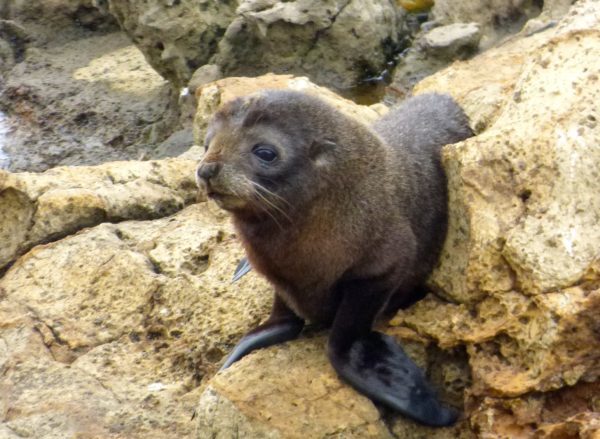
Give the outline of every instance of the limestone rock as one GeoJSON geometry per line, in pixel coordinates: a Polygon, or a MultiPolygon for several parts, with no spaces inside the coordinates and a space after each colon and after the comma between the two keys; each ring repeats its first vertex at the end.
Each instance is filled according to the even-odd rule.
{"type": "Polygon", "coordinates": [[[353,86],[366,74],[382,70],[390,47],[397,41],[398,18],[395,3],[382,0],[365,2],[357,0],[316,2],[311,0],[303,0],[291,2],[246,0],[238,2],[210,2],[198,0],[137,2],[133,1],[109,0],[110,10],[156,70],[178,88],[184,88],[195,70],[205,64],[217,64],[225,76],[255,76],[269,72],[310,74],[316,82],[342,88],[353,86]]]}
{"type": "MultiPolygon", "coordinates": [[[[479,0],[468,0],[459,2],[436,1],[431,13],[431,20],[423,24],[420,31],[415,36],[413,44],[398,57],[398,62],[386,97],[389,102],[397,102],[411,95],[412,89],[421,81],[428,81],[428,77],[443,69],[454,61],[468,59],[479,51],[484,51],[482,57],[500,56],[503,60],[497,60],[498,70],[481,72],[481,76],[474,74],[474,69],[483,63],[476,61],[463,70],[457,62],[457,69],[464,75],[473,75],[472,81],[464,79],[465,86],[473,90],[480,90],[477,102],[486,101],[490,107],[497,104],[486,97],[490,94],[495,95],[504,93],[494,88],[499,81],[513,84],[511,71],[520,68],[519,57],[530,49],[525,39],[520,38],[515,41],[511,35],[517,34],[521,37],[535,37],[528,43],[534,46],[537,44],[535,35],[553,27],[558,19],[566,15],[570,1],[543,2],[543,14],[537,2],[528,0],[496,0],[486,3],[484,7],[479,0]],[[508,40],[513,49],[507,52],[505,46],[508,40]]],[[[450,88],[456,87],[451,83],[450,88]]]]}
{"type": "Polygon", "coordinates": [[[221,105],[234,98],[246,95],[265,89],[289,89],[311,94],[318,96],[349,116],[366,123],[372,122],[387,112],[388,108],[380,104],[369,106],[359,105],[334,93],[327,88],[318,86],[305,77],[295,77],[291,75],[280,75],[269,74],[254,78],[235,77],[222,79],[199,88],[196,93],[198,105],[194,123],[194,139],[197,145],[203,145],[205,131],[211,116],[221,105]]]}
{"type": "Polygon", "coordinates": [[[136,2],[138,1],[109,0],[109,9],[132,40],[143,53],[148,61],[157,72],[170,81],[179,89],[184,87],[196,69],[209,62],[211,57],[216,53],[219,41],[234,18],[237,2],[217,2],[197,0],[136,2]]]}
{"type": "Polygon", "coordinates": [[[315,339],[291,342],[278,349],[262,351],[241,360],[239,364],[217,375],[200,399],[196,412],[198,417],[197,438],[228,438],[237,435],[247,438],[322,438],[334,436],[352,438],[392,438],[375,406],[366,398],[340,382],[325,356],[325,338],[319,337],[315,339]]]}
{"type": "MultiPolygon", "coordinates": [[[[490,73],[490,100],[484,103],[479,136],[444,149],[444,164],[448,172],[450,193],[450,229],[441,262],[429,281],[433,290],[446,299],[431,295],[396,316],[384,330],[392,334],[402,334],[403,345],[412,340],[431,356],[417,362],[433,377],[442,375],[443,388],[451,388],[452,380],[472,374],[463,393],[465,412],[472,429],[418,431],[401,416],[388,424],[388,431],[402,437],[470,437],[475,432],[482,437],[563,437],[568,434],[594,438],[599,434],[597,388],[600,377],[600,328],[597,317],[600,307],[600,283],[598,214],[600,210],[599,161],[600,126],[596,123],[598,118],[600,55],[600,5],[593,1],[579,1],[556,27],[505,44],[468,62],[456,64],[416,87],[420,91],[450,91],[474,116],[477,88],[490,73]],[[436,371],[450,354],[458,358],[452,370],[436,371]]],[[[200,425],[209,428],[207,435],[230,431],[222,419],[228,419],[251,437],[286,437],[275,410],[283,405],[277,393],[261,398],[264,384],[276,393],[291,383],[255,373],[290,369],[295,363],[286,355],[307,341],[297,341],[258,352],[213,378],[199,405],[200,425]],[[267,405],[252,413],[249,400],[267,405]],[[280,363],[268,369],[266,359],[279,358],[280,363]],[[268,405],[271,398],[277,401],[274,408],[268,405]]],[[[309,424],[312,415],[299,415],[309,424]]],[[[314,361],[307,353],[301,361],[314,361]]]]}
{"type": "MultiPolygon", "coordinates": [[[[418,82],[445,67],[454,60],[465,59],[477,52],[481,34],[479,25],[475,23],[454,23],[436,27],[430,30],[418,33],[412,46],[403,53],[394,72],[392,83],[389,89],[402,97],[408,95],[410,91],[418,82]]],[[[390,100],[397,100],[398,96],[393,94],[390,100]]]]}
{"type": "Polygon", "coordinates": [[[23,21],[41,21],[58,27],[72,21],[76,21],[79,25],[91,28],[105,27],[114,25],[114,20],[108,12],[107,8],[103,6],[104,1],[92,0],[47,0],[40,2],[31,2],[20,0],[2,0],[0,3],[0,14],[1,18],[16,19],[23,21]]]}
{"type": "Polygon", "coordinates": [[[18,434],[44,438],[67,437],[74,434],[102,437],[156,437],[173,438],[190,437],[194,428],[190,419],[199,396],[198,384],[205,374],[214,373],[218,363],[231,344],[267,313],[271,294],[264,282],[251,273],[236,286],[230,284],[231,273],[241,255],[240,245],[235,241],[228,220],[216,209],[203,203],[188,208],[171,217],[150,221],[133,221],[100,225],[53,243],[37,247],[15,262],[0,280],[0,411],[3,423],[18,434]]]}
{"type": "MultiPolygon", "coordinates": [[[[594,145],[598,142],[597,106],[595,102],[598,92],[598,45],[596,39],[600,14],[594,3],[584,2],[575,6],[571,17],[580,17],[579,22],[568,17],[555,29],[544,34],[546,41],[530,51],[516,77],[512,96],[504,98],[500,113],[492,126],[479,136],[445,150],[444,157],[450,185],[451,226],[440,269],[434,274],[433,282],[460,301],[477,301],[487,292],[517,288],[526,293],[532,294],[564,288],[582,282],[597,264],[600,235],[596,223],[600,200],[597,196],[599,179],[595,176],[600,158],[594,145]],[[589,28],[578,29],[584,22],[589,28]]],[[[438,83],[432,81],[418,91],[442,90],[448,83],[448,77],[440,74],[438,83]]],[[[478,68],[493,72],[497,64],[491,57],[479,61],[490,61],[490,65],[479,64],[478,68]]],[[[449,72],[455,78],[457,72],[449,72]]]]}
{"type": "Polygon", "coordinates": [[[15,21],[2,19],[0,22],[0,73],[8,70],[13,67],[15,63],[23,60],[27,44],[31,37],[25,29],[15,21]]]}
{"type": "Polygon", "coordinates": [[[176,212],[195,199],[196,193],[194,176],[195,161],[173,160],[151,162],[117,162],[96,167],[56,168],[41,174],[19,173],[13,174],[0,170],[0,240],[3,244],[0,248],[0,267],[4,267],[16,257],[35,245],[55,240],[84,228],[96,225],[106,221],[118,221],[126,219],[145,219],[162,217],[176,212]]]}
{"type": "Polygon", "coordinates": [[[470,119],[471,125],[477,133],[481,132],[491,127],[503,110],[506,103],[512,99],[518,78],[521,74],[525,60],[530,56],[547,41],[553,30],[549,29],[545,31],[523,38],[515,38],[498,47],[490,49],[469,60],[453,64],[451,68],[445,69],[426,78],[416,85],[414,89],[415,94],[434,90],[443,91],[450,94],[459,101],[470,119]]]}

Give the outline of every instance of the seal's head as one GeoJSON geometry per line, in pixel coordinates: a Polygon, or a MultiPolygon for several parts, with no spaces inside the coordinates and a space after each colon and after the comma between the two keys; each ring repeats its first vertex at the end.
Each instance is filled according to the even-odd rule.
{"type": "Polygon", "coordinates": [[[254,218],[291,219],[295,212],[317,196],[320,188],[310,182],[323,180],[317,178],[330,161],[327,157],[335,145],[335,141],[321,137],[314,124],[319,118],[320,106],[326,105],[319,100],[299,93],[285,91],[264,91],[258,94],[236,99],[223,106],[213,117],[209,125],[205,141],[205,154],[198,166],[196,176],[199,187],[221,207],[239,217],[254,218]]]}

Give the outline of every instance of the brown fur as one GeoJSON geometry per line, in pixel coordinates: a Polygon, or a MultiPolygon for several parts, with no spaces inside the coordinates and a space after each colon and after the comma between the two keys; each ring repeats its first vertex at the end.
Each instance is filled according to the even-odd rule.
{"type": "Polygon", "coordinates": [[[446,181],[440,162],[440,150],[443,145],[461,140],[471,134],[466,118],[458,106],[448,96],[433,94],[415,98],[369,127],[341,113],[318,98],[291,91],[267,91],[231,102],[216,114],[209,127],[206,142],[207,152],[199,167],[199,184],[224,208],[230,211],[252,266],[272,283],[283,302],[301,318],[328,323],[333,319],[340,300],[340,286],[359,278],[376,281],[387,303],[393,293],[402,298],[409,296],[415,286],[423,282],[435,264],[446,232],[446,181]],[[278,152],[276,163],[266,165],[253,157],[252,148],[259,144],[272,145],[278,152]]]}

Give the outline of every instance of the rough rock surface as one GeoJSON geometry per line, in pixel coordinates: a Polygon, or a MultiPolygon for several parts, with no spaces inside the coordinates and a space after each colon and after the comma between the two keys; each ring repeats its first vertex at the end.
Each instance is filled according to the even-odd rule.
{"type": "MultiPolygon", "coordinates": [[[[338,380],[325,358],[325,331],[310,328],[299,340],[251,354],[222,374],[215,374],[223,358],[240,336],[267,316],[272,289],[253,272],[231,286],[231,273],[243,253],[225,215],[209,202],[185,207],[193,198],[193,160],[118,163],[92,167],[58,169],[42,174],[0,174],[0,246],[4,267],[0,280],[0,437],[207,438],[252,437],[553,438],[597,438],[600,434],[600,274],[599,193],[600,3],[580,0],[558,26],[510,41],[467,62],[459,63],[419,84],[415,90],[450,92],[466,109],[480,135],[445,149],[444,161],[449,177],[451,204],[450,232],[440,266],[430,280],[434,293],[378,328],[397,338],[452,405],[464,408],[464,419],[453,428],[431,430],[379,409],[338,380]]],[[[202,122],[219,103],[262,87],[303,87],[326,96],[303,78],[269,77],[254,80],[228,79],[198,88],[197,139],[202,138],[202,122]]],[[[348,106],[340,99],[337,104],[366,121],[385,109],[348,106]]],[[[186,155],[197,158],[198,148],[186,155]]]]}
{"type": "Polygon", "coordinates": [[[461,222],[453,224],[440,269],[433,279],[437,286],[456,299],[465,302],[480,300],[487,292],[516,289],[532,295],[576,285],[595,273],[600,245],[600,231],[592,225],[597,223],[600,201],[596,195],[600,181],[597,177],[599,154],[595,146],[598,142],[598,60],[597,31],[600,15],[595,2],[584,2],[576,5],[570,14],[555,28],[538,35],[539,40],[528,40],[530,50],[511,59],[515,47],[508,47],[505,57],[486,55],[431,78],[417,88],[419,92],[445,90],[461,101],[472,101],[465,106],[468,114],[497,112],[488,118],[487,129],[480,135],[459,146],[446,149],[444,158],[451,186],[452,219],[461,222]],[[495,105],[485,102],[478,108],[473,104],[479,92],[472,80],[477,73],[466,74],[464,83],[457,75],[473,66],[477,72],[493,71],[505,64],[519,66],[505,70],[507,78],[514,78],[512,87],[490,86],[490,99],[495,105]],[[468,97],[473,90],[476,96],[468,97]]]}
{"type": "Polygon", "coordinates": [[[482,34],[482,47],[487,48],[504,36],[518,32],[528,19],[538,16],[542,11],[540,3],[534,0],[489,0],[484,3],[480,0],[464,0],[459,2],[446,0],[436,0],[431,12],[433,19],[437,22],[443,24],[476,22],[481,26],[482,34]]]}
{"type": "MultiPolygon", "coordinates": [[[[445,299],[432,295],[396,316],[384,330],[402,339],[425,347],[426,356],[417,348],[411,352],[422,366],[429,366],[430,374],[446,391],[457,385],[469,423],[452,431],[436,430],[425,432],[401,417],[385,418],[389,431],[398,437],[491,437],[597,437],[600,433],[598,391],[600,372],[600,258],[599,211],[600,127],[597,123],[600,86],[600,5],[593,1],[580,1],[556,27],[497,48],[495,52],[449,68],[417,87],[419,91],[450,91],[460,102],[469,101],[468,112],[475,115],[476,75],[491,71],[491,100],[480,103],[486,116],[477,137],[445,148],[444,161],[449,177],[451,213],[450,230],[442,259],[430,281],[432,288],[445,299]],[[506,63],[511,64],[502,80],[493,73],[506,63]],[[451,365],[443,371],[430,366],[451,365]]],[[[228,419],[251,437],[284,437],[291,432],[277,421],[286,408],[275,396],[282,385],[275,376],[294,367],[293,343],[256,353],[216,378],[200,400],[199,411],[205,414],[198,437],[206,437],[235,427],[219,425],[219,419],[228,419]],[[259,413],[248,408],[247,400],[262,404],[259,413]],[[271,357],[278,356],[279,363],[267,369],[271,357]]],[[[298,409],[295,414],[310,424],[312,416],[298,409]]],[[[302,397],[297,406],[306,407],[302,397]]]]}
{"type": "Polygon", "coordinates": [[[231,368],[215,377],[201,397],[197,410],[198,420],[198,438],[212,437],[219,438],[241,437],[304,438],[328,437],[335,435],[348,438],[392,438],[376,407],[365,397],[356,397],[350,388],[342,384],[329,364],[324,348],[326,342],[324,336],[311,340],[305,340],[287,344],[281,349],[250,356],[243,360],[244,367],[231,368]],[[280,368],[284,373],[273,373],[280,368]]]}
{"type": "Polygon", "coordinates": [[[426,51],[435,52],[441,52],[445,56],[452,58],[459,56],[460,51],[474,50],[478,46],[481,35],[479,27],[476,23],[454,23],[448,25],[436,27],[428,32],[423,36],[423,45],[426,51]]]}
{"type": "MultiPolygon", "coordinates": [[[[497,0],[488,2],[482,7],[481,1],[468,0],[459,2],[436,1],[429,17],[431,21],[424,23],[414,37],[412,45],[399,56],[397,66],[394,71],[392,82],[386,97],[388,102],[397,102],[410,95],[414,86],[429,76],[441,70],[453,61],[467,59],[479,52],[492,56],[490,52],[506,57],[504,48],[490,49],[498,45],[503,46],[509,39],[511,45],[522,43],[524,51],[528,49],[523,37],[529,37],[554,26],[568,11],[571,0],[559,0],[543,2],[543,9],[538,2],[526,0],[513,1],[497,0]]],[[[489,74],[502,79],[504,70],[516,67],[511,65],[498,63],[501,70],[496,72],[485,72],[482,77],[473,78],[484,87],[489,74]]],[[[463,69],[468,72],[473,69],[463,69]]]]}
{"type": "Polygon", "coordinates": [[[109,14],[104,0],[48,0],[36,2],[32,2],[21,0],[0,0],[0,18],[11,20],[16,19],[39,23],[43,22],[48,25],[55,26],[58,30],[63,26],[74,20],[83,26],[95,29],[99,27],[108,27],[115,24],[113,17],[109,14]]]}
{"type": "Polygon", "coordinates": [[[421,80],[445,67],[453,61],[467,58],[477,52],[481,36],[480,26],[476,23],[454,23],[440,26],[418,33],[411,47],[399,58],[388,93],[392,102],[409,95],[412,88],[421,80]]]}
{"type": "Polygon", "coordinates": [[[300,0],[296,1],[250,0],[231,2],[210,2],[198,0],[168,1],[133,1],[109,0],[110,10],[157,71],[179,88],[185,87],[195,70],[205,64],[218,64],[225,76],[255,76],[269,72],[307,74],[316,82],[342,88],[354,86],[360,79],[384,69],[386,60],[396,41],[399,25],[396,4],[388,0],[364,1],[354,0],[336,1],[330,0],[324,1],[300,0]]]}
{"type": "MultiPolygon", "coordinates": [[[[177,114],[169,85],[145,61],[142,55],[121,32],[94,32],[67,26],[57,38],[44,41],[44,34],[29,44],[23,54],[23,59],[5,73],[4,85],[0,90],[0,108],[7,113],[7,124],[12,128],[1,141],[10,160],[9,169],[15,171],[41,171],[57,165],[95,164],[112,160],[138,159],[146,155],[177,123],[177,114]]],[[[38,35],[29,24],[25,23],[24,28],[30,30],[31,35],[38,35]]]]}
{"type": "Polygon", "coordinates": [[[99,225],[45,246],[38,246],[17,261],[0,280],[0,388],[2,392],[0,403],[3,425],[16,434],[42,438],[79,436],[83,437],[172,438],[190,437],[193,430],[192,412],[199,395],[198,383],[206,373],[212,373],[234,337],[244,332],[266,312],[269,300],[264,282],[251,276],[243,280],[244,287],[257,293],[242,297],[230,285],[231,266],[241,251],[221,213],[203,203],[189,207],[172,217],[151,221],[135,221],[99,225]],[[237,319],[223,319],[225,313],[233,313],[237,319]]]}
{"type": "Polygon", "coordinates": [[[94,226],[103,222],[114,222],[130,219],[149,219],[162,217],[176,212],[195,199],[196,188],[193,176],[195,165],[194,161],[173,159],[153,162],[117,162],[94,167],[56,168],[41,174],[13,174],[0,170],[0,243],[0,269],[33,246],[61,238],[84,228],[94,226]]]}

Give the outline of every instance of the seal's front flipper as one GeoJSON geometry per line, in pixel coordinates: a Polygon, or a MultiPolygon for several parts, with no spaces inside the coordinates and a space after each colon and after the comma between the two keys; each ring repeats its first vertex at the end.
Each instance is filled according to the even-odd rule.
{"type": "Polygon", "coordinates": [[[346,351],[340,351],[330,345],[329,355],[333,366],[340,376],[351,384],[356,389],[371,399],[395,410],[421,423],[432,426],[447,426],[453,424],[457,418],[457,412],[442,405],[420,369],[405,353],[392,337],[378,332],[372,332],[354,341],[346,351]]]}
{"type": "Polygon", "coordinates": [[[424,374],[404,352],[392,337],[371,330],[374,319],[387,302],[385,275],[369,279],[361,279],[348,281],[340,285],[343,296],[335,316],[328,342],[328,354],[332,365],[339,375],[359,391],[373,400],[389,407],[421,423],[432,426],[446,426],[456,422],[457,416],[455,412],[443,406],[426,380],[424,374]]]}
{"type": "Polygon", "coordinates": [[[297,338],[304,326],[304,321],[296,315],[275,295],[273,306],[269,319],[263,324],[252,330],[241,339],[227,358],[220,370],[224,370],[247,354],[256,349],[262,348],[277,344],[297,338]]]}
{"type": "Polygon", "coordinates": [[[247,258],[245,257],[241,259],[236,268],[231,283],[235,283],[237,281],[251,270],[252,268],[247,258]]]}

